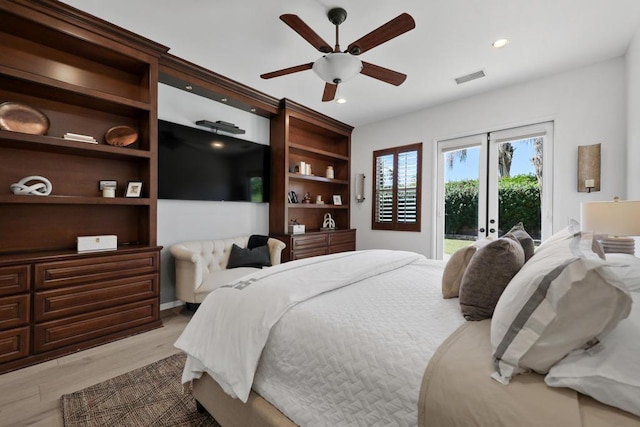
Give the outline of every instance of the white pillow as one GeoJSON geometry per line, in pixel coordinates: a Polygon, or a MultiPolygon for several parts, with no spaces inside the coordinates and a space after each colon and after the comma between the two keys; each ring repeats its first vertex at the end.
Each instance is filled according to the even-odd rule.
{"type": "Polygon", "coordinates": [[[629,291],[634,292],[640,292],[640,258],[630,254],[614,253],[608,253],[606,256],[607,263],[611,264],[613,270],[621,279],[629,291]]]}
{"type": "Polygon", "coordinates": [[[575,350],[564,359],[552,367],[545,379],[546,384],[553,387],[569,387],[592,397],[597,400],[640,416],[640,292],[633,292],[634,305],[628,318],[624,320],[612,331],[602,339],[603,350],[595,353],[589,353],[582,350],[575,350]]]}
{"type": "Polygon", "coordinates": [[[581,348],[594,338],[602,336],[614,328],[620,321],[628,316],[631,305],[631,297],[621,281],[613,272],[611,268],[591,250],[592,236],[589,232],[572,234],[563,229],[560,236],[554,236],[553,240],[540,247],[510,282],[501,296],[495,308],[491,328],[491,340],[496,372],[491,376],[506,385],[515,374],[531,370],[545,374],[552,366],[574,349],[581,348]]]}

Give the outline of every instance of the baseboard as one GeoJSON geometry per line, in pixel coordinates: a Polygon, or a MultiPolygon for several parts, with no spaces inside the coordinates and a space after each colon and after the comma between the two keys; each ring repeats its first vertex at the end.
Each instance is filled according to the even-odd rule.
{"type": "Polygon", "coordinates": [[[184,302],[177,300],[175,301],[169,302],[160,304],[160,311],[167,310],[176,307],[184,305],[184,302]]]}

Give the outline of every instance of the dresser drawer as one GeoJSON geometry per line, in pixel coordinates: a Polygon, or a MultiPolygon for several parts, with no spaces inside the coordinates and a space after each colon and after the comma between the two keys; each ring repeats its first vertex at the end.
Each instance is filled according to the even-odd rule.
{"type": "Polygon", "coordinates": [[[84,259],[35,264],[35,289],[47,289],[79,284],[92,283],[106,280],[158,272],[159,266],[159,260],[158,251],[142,253],[105,256],[96,256],[84,259]]]}
{"type": "Polygon", "coordinates": [[[310,248],[327,246],[328,242],[328,238],[327,234],[319,234],[315,235],[293,236],[292,239],[292,250],[296,252],[310,248]]]}
{"type": "Polygon", "coordinates": [[[30,306],[29,304],[30,300],[30,295],[20,295],[0,298],[0,329],[4,329],[11,328],[28,324],[29,320],[30,306]]]}
{"type": "Polygon", "coordinates": [[[335,244],[330,246],[329,251],[330,254],[337,253],[351,251],[355,251],[355,242],[351,242],[353,243],[347,243],[336,245],[335,244]]]}
{"type": "Polygon", "coordinates": [[[29,326],[24,326],[26,327],[17,328],[5,331],[0,331],[0,363],[3,363],[18,359],[25,357],[29,354],[29,326]]]}
{"type": "Polygon", "coordinates": [[[159,313],[158,298],[101,310],[34,325],[34,352],[39,353],[92,340],[159,320],[159,313]]]}
{"type": "Polygon", "coordinates": [[[67,316],[90,312],[101,309],[156,297],[159,293],[159,274],[149,274],[149,275],[130,277],[122,279],[101,282],[36,292],[35,297],[34,312],[35,322],[41,322],[67,316]]]}
{"type": "Polygon", "coordinates": [[[343,245],[345,244],[352,245],[354,249],[350,250],[355,250],[355,232],[356,231],[351,230],[347,231],[336,231],[329,234],[329,242],[330,246],[339,245],[343,245]]]}
{"type": "Polygon", "coordinates": [[[292,260],[296,260],[301,259],[328,254],[328,247],[324,246],[324,247],[315,248],[311,248],[304,250],[297,250],[293,252],[292,260]]]}
{"type": "Polygon", "coordinates": [[[19,265],[13,266],[0,267],[0,296],[28,292],[30,288],[30,270],[29,265],[19,265]]]}

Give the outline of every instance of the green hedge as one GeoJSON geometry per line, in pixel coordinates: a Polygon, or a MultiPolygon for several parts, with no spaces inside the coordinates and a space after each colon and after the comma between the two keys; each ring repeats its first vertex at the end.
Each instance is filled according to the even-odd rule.
{"type": "MultiPolygon", "coordinates": [[[[510,178],[501,178],[498,184],[499,202],[499,222],[501,226],[501,234],[507,231],[510,227],[519,222],[523,222],[525,229],[535,238],[539,238],[541,225],[540,212],[540,195],[536,177],[532,175],[518,175],[510,178]]],[[[445,234],[474,234],[477,228],[478,192],[478,180],[466,180],[446,183],[445,188],[445,213],[446,219],[445,234]]]]}

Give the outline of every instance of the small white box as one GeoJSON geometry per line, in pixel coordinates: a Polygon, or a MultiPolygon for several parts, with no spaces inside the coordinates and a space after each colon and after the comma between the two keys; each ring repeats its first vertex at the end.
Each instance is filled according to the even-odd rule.
{"type": "Polygon", "coordinates": [[[304,234],[305,232],[305,225],[301,225],[300,224],[296,225],[288,225],[288,230],[290,234],[304,234]]]}
{"type": "Polygon", "coordinates": [[[81,236],[77,237],[77,252],[98,251],[113,250],[117,249],[117,235],[99,235],[97,236],[81,236]]]}

